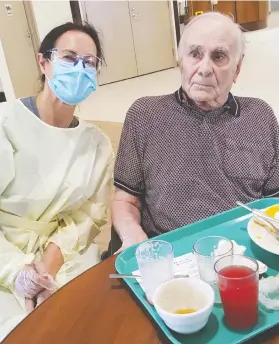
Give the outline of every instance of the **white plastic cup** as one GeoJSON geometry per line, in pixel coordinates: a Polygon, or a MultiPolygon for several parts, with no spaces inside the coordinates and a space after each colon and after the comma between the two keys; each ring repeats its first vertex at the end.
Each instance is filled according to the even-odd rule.
{"type": "Polygon", "coordinates": [[[143,243],[137,247],[136,252],[136,257],[142,279],[142,285],[149,303],[153,304],[153,297],[156,290],[161,284],[174,278],[174,267],[173,260],[174,262],[173,248],[171,244],[165,241],[159,240],[152,240],[143,243]]]}
{"type": "Polygon", "coordinates": [[[233,245],[232,241],[224,237],[218,236],[208,236],[199,239],[194,243],[193,248],[195,257],[199,270],[200,278],[211,285],[215,293],[215,303],[220,304],[221,300],[216,278],[216,274],[214,270],[214,265],[217,260],[225,256],[232,255],[233,253],[233,245]]]}

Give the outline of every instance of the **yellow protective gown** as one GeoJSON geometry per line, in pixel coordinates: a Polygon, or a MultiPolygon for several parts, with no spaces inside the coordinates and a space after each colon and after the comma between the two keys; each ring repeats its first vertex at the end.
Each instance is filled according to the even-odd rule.
{"type": "Polygon", "coordinates": [[[17,295],[14,288],[14,281],[21,268],[35,259],[40,259],[48,244],[52,242],[59,246],[64,258],[64,264],[58,273],[56,278],[58,287],[66,283],[74,277],[100,261],[98,249],[93,240],[107,220],[107,208],[110,195],[113,164],[113,151],[109,140],[97,127],[81,121],[77,128],[57,128],[48,125],[38,118],[23,105],[21,101],[0,104],[0,307],[0,340],[26,315],[25,300],[17,295]]]}

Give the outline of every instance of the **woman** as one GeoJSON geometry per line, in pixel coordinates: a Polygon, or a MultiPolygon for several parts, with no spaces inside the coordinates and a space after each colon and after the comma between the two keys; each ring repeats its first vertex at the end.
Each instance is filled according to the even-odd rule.
{"type": "Polygon", "coordinates": [[[102,55],[99,38],[94,28],[88,25],[79,25],[68,23],[54,29],[46,36],[41,45],[38,60],[43,76],[43,89],[38,96],[1,104],[0,109],[0,305],[0,340],[31,310],[46,299],[55,289],[66,283],[74,277],[100,261],[97,247],[93,242],[94,237],[98,234],[100,227],[106,223],[113,159],[112,147],[106,136],[96,127],[78,120],[74,115],[76,105],[85,99],[96,89],[97,83],[96,74],[100,67],[102,55]]]}

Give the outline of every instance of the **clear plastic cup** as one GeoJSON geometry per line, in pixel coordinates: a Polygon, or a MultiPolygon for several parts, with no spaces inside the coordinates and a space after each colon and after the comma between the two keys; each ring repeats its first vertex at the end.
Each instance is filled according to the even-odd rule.
{"type": "Polygon", "coordinates": [[[165,241],[159,240],[152,240],[143,243],[138,246],[136,250],[136,257],[142,279],[142,285],[146,295],[148,301],[153,305],[153,297],[156,290],[161,284],[165,282],[174,278],[174,261],[173,248],[171,244],[165,241]]]}
{"type": "Polygon", "coordinates": [[[214,267],[217,274],[217,279],[223,306],[224,308],[225,320],[227,325],[235,329],[247,329],[257,324],[258,320],[259,279],[258,266],[257,261],[242,255],[233,255],[231,256],[223,257],[216,262],[214,267]]]}
{"type": "Polygon", "coordinates": [[[208,236],[197,240],[193,246],[194,253],[198,267],[200,276],[201,279],[211,285],[214,290],[215,294],[215,303],[221,303],[221,300],[218,287],[217,285],[216,274],[214,270],[214,265],[217,260],[225,256],[232,255],[233,253],[233,245],[232,241],[224,237],[218,236],[208,236]]]}

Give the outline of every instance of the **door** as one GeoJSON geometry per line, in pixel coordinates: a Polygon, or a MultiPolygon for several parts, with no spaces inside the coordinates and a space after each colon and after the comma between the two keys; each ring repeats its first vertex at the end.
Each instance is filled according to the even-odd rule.
{"type": "Polygon", "coordinates": [[[84,4],[88,21],[94,25],[99,32],[102,43],[106,63],[101,70],[99,78],[99,84],[104,84],[137,76],[138,75],[131,26],[128,1],[87,1],[84,4]]]}
{"type": "Polygon", "coordinates": [[[269,10],[269,5],[268,1],[260,1],[258,2],[259,10],[259,20],[266,20],[267,16],[268,18],[269,10]]]}
{"type": "Polygon", "coordinates": [[[190,15],[193,16],[208,12],[212,10],[212,6],[211,1],[203,1],[189,0],[188,4],[189,8],[190,15]]]}
{"type": "Polygon", "coordinates": [[[174,56],[170,15],[169,5],[168,1],[130,1],[129,3],[130,13],[134,43],[138,74],[141,75],[174,67],[174,56]]]}
{"type": "Polygon", "coordinates": [[[237,21],[240,25],[241,24],[259,21],[259,5],[258,1],[236,1],[236,9],[237,21]]]}
{"type": "Polygon", "coordinates": [[[213,5],[213,9],[215,12],[219,12],[227,15],[231,17],[236,22],[237,22],[236,13],[236,6],[235,1],[233,1],[219,0],[216,5],[213,5]]]}
{"type": "Polygon", "coordinates": [[[40,76],[35,53],[24,7],[23,1],[12,1],[9,3],[0,1],[0,39],[1,39],[6,59],[15,94],[17,98],[29,96],[36,94],[39,90],[39,76],[40,76]]]}

